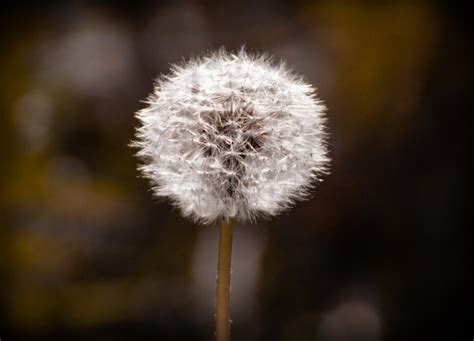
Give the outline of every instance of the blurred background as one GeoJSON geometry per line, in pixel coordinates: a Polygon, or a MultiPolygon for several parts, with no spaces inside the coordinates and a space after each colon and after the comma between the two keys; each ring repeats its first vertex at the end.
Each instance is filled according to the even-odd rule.
{"type": "Polygon", "coordinates": [[[234,244],[232,291],[233,340],[472,340],[474,336],[470,250],[471,243],[467,220],[472,100],[472,58],[467,9],[434,1],[367,2],[305,1],[136,1],[7,1],[2,3],[0,40],[0,155],[0,340],[212,340],[214,328],[214,292],[218,229],[214,226],[202,227],[182,218],[167,202],[153,198],[146,181],[138,177],[134,150],[128,147],[138,123],[132,114],[145,106],[141,101],[152,91],[153,80],[171,64],[221,46],[234,50],[244,44],[252,51],[267,51],[290,65],[319,88],[319,96],[327,103],[331,139],[332,173],[314,192],[314,198],[275,219],[237,226],[234,244]]]}

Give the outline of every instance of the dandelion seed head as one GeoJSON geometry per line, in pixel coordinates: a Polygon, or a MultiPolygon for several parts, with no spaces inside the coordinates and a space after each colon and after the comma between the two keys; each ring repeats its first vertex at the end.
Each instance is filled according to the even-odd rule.
{"type": "Polygon", "coordinates": [[[137,130],[134,144],[139,150],[137,154],[142,161],[140,169],[145,176],[151,180],[156,196],[170,198],[183,214],[203,223],[209,223],[218,219],[236,218],[242,220],[253,220],[259,216],[273,216],[292,206],[296,200],[308,198],[309,191],[327,170],[329,161],[325,139],[324,115],[325,107],[316,96],[314,88],[288,70],[283,63],[276,65],[266,56],[249,54],[243,49],[234,54],[222,50],[172,67],[171,72],[157,80],[154,92],[147,100],[148,106],[136,114],[141,124],[137,130]]]}

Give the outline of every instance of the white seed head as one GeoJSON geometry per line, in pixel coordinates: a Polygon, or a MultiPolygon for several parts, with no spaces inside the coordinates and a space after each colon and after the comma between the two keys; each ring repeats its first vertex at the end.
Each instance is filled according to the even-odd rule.
{"type": "Polygon", "coordinates": [[[141,172],[152,181],[154,193],[158,196],[171,198],[184,215],[193,217],[196,221],[209,223],[217,219],[236,218],[242,220],[252,220],[258,216],[273,216],[290,207],[296,200],[308,197],[308,191],[328,168],[327,148],[325,142],[324,113],[325,107],[316,97],[314,88],[286,69],[283,63],[275,66],[268,57],[247,54],[243,49],[235,55],[222,50],[182,64],[173,66],[170,74],[159,79],[154,92],[147,101],[148,106],[135,114],[141,123],[136,134],[137,140],[132,144],[139,148],[138,155],[142,161],[141,172]]]}

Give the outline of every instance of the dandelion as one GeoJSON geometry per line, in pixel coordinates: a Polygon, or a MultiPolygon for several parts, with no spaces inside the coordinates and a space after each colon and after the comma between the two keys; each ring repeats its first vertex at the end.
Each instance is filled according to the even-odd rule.
{"type": "Polygon", "coordinates": [[[249,54],[242,49],[234,55],[223,50],[172,67],[171,73],[158,79],[154,93],[147,99],[148,106],[137,113],[141,126],[137,129],[135,146],[139,148],[137,155],[142,161],[140,169],[153,185],[154,192],[158,197],[169,197],[184,215],[202,223],[211,223],[217,220],[223,220],[219,251],[217,306],[217,336],[219,341],[228,339],[230,263],[232,240],[232,220],[251,221],[260,216],[272,217],[291,207],[295,201],[308,198],[310,190],[327,171],[329,162],[325,140],[324,114],[325,107],[315,94],[315,88],[287,69],[284,63],[276,65],[266,56],[249,54]]]}

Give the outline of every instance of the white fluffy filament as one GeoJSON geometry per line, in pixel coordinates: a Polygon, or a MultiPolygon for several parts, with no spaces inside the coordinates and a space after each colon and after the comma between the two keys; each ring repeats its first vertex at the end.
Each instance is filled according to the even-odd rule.
{"type": "Polygon", "coordinates": [[[148,106],[136,114],[142,125],[136,130],[137,141],[132,144],[139,148],[138,156],[142,159],[141,172],[152,181],[154,192],[161,197],[170,197],[185,216],[190,216],[199,222],[209,223],[220,218],[252,219],[260,215],[273,216],[288,208],[298,199],[305,199],[308,195],[308,191],[328,168],[328,159],[325,141],[324,114],[325,107],[316,97],[314,88],[286,69],[282,63],[275,67],[267,57],[250,55],[243,50],[234,55],[223,50],[173,67],[170,74],[159,79],[154,92],[147,101],[148,106]]]}

